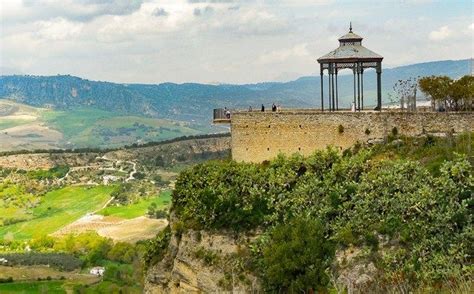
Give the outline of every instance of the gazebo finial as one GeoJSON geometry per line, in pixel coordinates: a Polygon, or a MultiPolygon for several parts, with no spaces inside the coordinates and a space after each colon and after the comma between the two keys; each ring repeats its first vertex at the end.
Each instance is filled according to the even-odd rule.
{"type": "Polygon", "coordinates": [[[350,22],[350,28],[349,32],[352,33],[352,22],[350,22]]]}

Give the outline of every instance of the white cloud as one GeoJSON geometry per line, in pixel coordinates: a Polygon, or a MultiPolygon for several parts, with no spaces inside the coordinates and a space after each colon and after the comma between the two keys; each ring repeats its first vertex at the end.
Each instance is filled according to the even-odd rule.
{"type": "Polygon", "coordinates": [[[80,34],[84,25],[82,23],[78,23],[72,22],[60,17],[45,21],[39,21],[35,23],[38,28],[36,35],[43,39],[56,41],[69,39],[80,34]]]}
{"type": "Polygon", "coordinates": [[[51,18],[60,17],[70,20],[77,21],[89,21],[102,15],[126,15],[138,10],[141,6],[144,0],[2,0],[0,7],[1,14],[4,21],[13,22],[11,23],[30,21],[47,20],[51,18]]]}
{"type": "Polygon", "coordinates": [[[276,50],[266,53],[260,56],[258,60],[260,64],[265,64],[280,63],[288,60],[289,59],[297,57],[297,58],[302,57],[309,57],[310,54],[307,48],[307,43],[299,44],[291,48],[276,50]]]}
{"type": "Polygon", "coordinates": [[[437,30],[430,32],[429,37],[430,40],[436,41],[440,41],[445,39],[451,36],[452,32],[449,28],[448,26],[442,26],[437,30]]]}
{"type": "Polygon", "coordinates": [[[284,73],[288,76],[313,73],[317,70],[316,58],[335,48],[338,44],[337,38],[347,32],[349,21],[353,21],[354,31],[364,37],[364,45],[385,57],[384,67],[433,60],[468,58],[473,48],[466,46],[466,38],[472,38],[473,28],[470,3],[460,1],[448,7],[436,1],[422,5],[412,5],[412,0],[394,1],[380,1],[369,6],[352,1],[316,0],[122,0],[0,0],[0,65],[19,70],[27,74],[72,74],[88,78],[121,82],[209,82],[247,83],[269,80],[284,73]]]}

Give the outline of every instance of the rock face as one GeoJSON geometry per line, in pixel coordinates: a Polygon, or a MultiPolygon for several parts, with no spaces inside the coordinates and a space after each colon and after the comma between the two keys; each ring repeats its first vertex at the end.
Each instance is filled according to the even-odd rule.
{"type": "Polygon", "coordinates": [[[173,234],[166,254],[163,260],[148,270],[145,285],[145,293],[219,293],[226,292],[241,293],[258,292],[260,288],[257,278],[248,273],[239,272],[235,266],[238,262],[242,244],[248,241],[252,237],[234,236],[224,233],[211,233],[204,231],[197,231],[189,230],[178,237],[173,234]]]}
{"type": "Polygon", "coordinates": [[[104,156],[109,159],[116,160],[125,160],[134,161],[143,165],[147,165],[158,156],[162,158],[168,164],[172,164],[178,161],[188,161],[194,158],[214,159],[226,157],[230,152],[230,137],[220,136],[213,138],[200,138],[183,140],[179,140],[175,142],[159,144],[155,146],[130,148],[102,153],[91,152],[75,153],[32,153],[0,156],[0,168],[14,168],[27,170],[42,169],[48,169],[60,165],[67,165],[71,167],[84,166],[99,166],[98,157],[104,156]]]}

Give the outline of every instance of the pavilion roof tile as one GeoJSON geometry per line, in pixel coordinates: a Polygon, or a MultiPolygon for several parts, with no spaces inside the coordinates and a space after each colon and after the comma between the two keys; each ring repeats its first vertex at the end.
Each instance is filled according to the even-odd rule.
{"type": "Polygon", "coordinates": [[[318,59],[318,61],[332,60],[345,59],[383,59],[382,56],[368,49],[361,45],[345,45],[339,47],[323,56],[318,59]]]}

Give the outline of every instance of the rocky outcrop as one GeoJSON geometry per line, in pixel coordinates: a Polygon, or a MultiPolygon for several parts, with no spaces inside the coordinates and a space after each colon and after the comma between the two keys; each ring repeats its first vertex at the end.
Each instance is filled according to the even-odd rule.
{"type": "Polygon", "coordinates": [[[183,163],[202,158],[203,160],[221,158],[229,156],[230,152],[230,137],[224,136],[217,136],[217,137],[189,139],[168,143],[158,144],[154,146],[130,148],[113,151],[98,153],[94,152],[54,153],[31,153],[0,156],[0,168],[14,168],[26,170],[47,169],[61,165],[66,165],[71,167],[86,166],[100,166],[101,164],[98,158],[104,156],[109,159],[114,160],[123,160],[134,161],[141,165],[156,164],[158,156],[166,165],[171,165],[177,162],[183,163]]]}
{"type": "Polygon", "coordinates": [[[255,237],[248,234],[238,236],[222,232],[213,232],[188,230],[180,236],[173,235],[166,254],[163,260],[148,270],[145,283],[145,293],[221,293],[225,292],[240,293],[259,292],[260,284],[257,278],[250,273],[242,270],[241,262],[245,257],[245,244],[255,237]]]}

